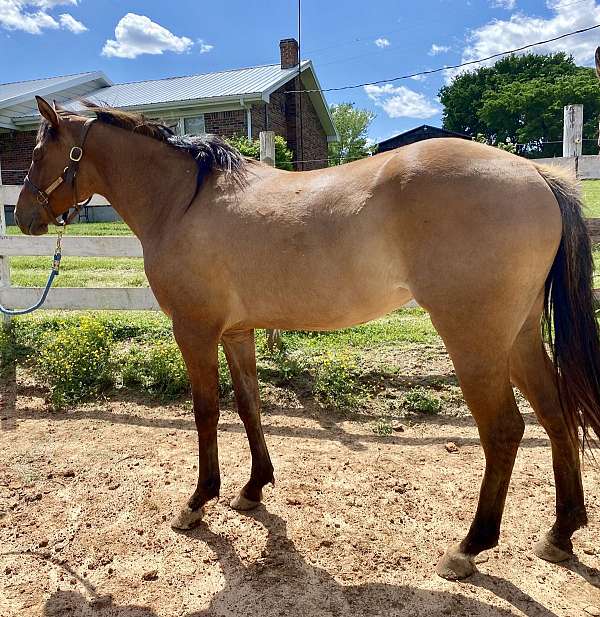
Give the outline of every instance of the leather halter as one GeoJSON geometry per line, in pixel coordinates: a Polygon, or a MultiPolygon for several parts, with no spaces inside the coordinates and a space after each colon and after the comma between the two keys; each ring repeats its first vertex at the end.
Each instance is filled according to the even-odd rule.
{"type": "Polygon", "coordinates": [[[78,203],[78,198],[76,186],[76,179],[79,168],[79,165],[84,153],[83,148],[90,128],[95,119],[91,118],[84,123],[80,141],[80,145],[76,145],[71,148],[69,155],[69,162],[68,166],[64,168],[63,173],[58,177],[44,190],[36,186],[31,180],[28,173],[24,180],[24,187],[35,195],[38,202],[46,211],[55,225],[60,226],[69,224],[77,215],[82,207],[86,206],[91,201],[91,197],[82,203],[78,203]],[[71,206],[66,212],[61,215],[57,215],[53,210],[49,202],[51,194],[63,183],[71,187],[74,200],[73,211],[69,213],[71,206]],[[59,216],[62,216],[62,221],[59,221],[59,216]]]}

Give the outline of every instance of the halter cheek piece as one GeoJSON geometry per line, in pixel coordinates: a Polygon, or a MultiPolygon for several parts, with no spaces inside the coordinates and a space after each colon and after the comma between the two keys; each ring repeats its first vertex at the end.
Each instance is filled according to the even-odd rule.
{"type": "Polygon", "coordinates": [[[24,184],[25,188],[35,195],[38,202],[45,210],[55,225],[66,225],[70,223],[84,206],[88,205],[91,200],[91,196],[84,203],[79,203],[76,186],[76,179],[79,168],[79,164],[83,156],[84,152],[83,147],[90,128],[95,119],[87,119],[84,124],[80,142],[80,145],[76,145],[71,148],[69,155],[69,162],[68,166],[64,168],[63,173],[58,177],[44,190],[40,189],[30,179],[28,173],[24,180],[24,184]],[[62,216],[62,221],[59,221],[59,216],[53,210],[49,202],[50,196],[63,183],[71,187],[74,203],[72,212],[70,207],[62,216]]]}

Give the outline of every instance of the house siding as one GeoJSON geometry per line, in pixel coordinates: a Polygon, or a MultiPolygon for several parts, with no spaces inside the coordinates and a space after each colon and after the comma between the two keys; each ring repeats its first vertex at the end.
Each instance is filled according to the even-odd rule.
{"type": "MultiPolygon", "coordinates": [[[[302,94],[302,157],[299,152],[300,123],[296,121],[296,112],[300,94],[288,94],[288,91],[299,89],[296,80],[292,80],[271,94],[269,103],[257,103],[251,106],[252,138],[257,139],[261,131],[270,130],[283,137],[292,151],[296,162],[301,159],[311,162],[295,164],[296,169],[310,170],[327,167],[328,147],[327,136],[308,94],[302,94]]],[[[229,137],[247,135],[247,124],[246,111],[241,109],[236,111],[205,113],[205,123],[207,132],[229,137]]]]}
{"type": "Polygon", "coordinates": [[[239,109],[239,110],[204,113],[205,125],[205,130],[209,133],[211,133],[225,137],[247,136],[247,122],[246,117],[247,113],[245,109],[239,109]]]}
{"type": "Polygon", "coordinates": [[[300,124],[297,120],[297,109],[299,105],[299,94],[290,94],[289,91],[300,89],[297,84],[297,80],[292,80],[276,91],[271,95],[269,104],[257,104],[252,107],[252,130],[254,138],[258,138],[260,131],[270,130],[285,138],[296,162],[295,166],[296,170],[309,170],[327,167],[328,147],[327,136],[308,94],[302,94],[302,152],[299,152],[300,134],[300,124]],[[300,159],[308,162],[300,163],[300,159]]]}
{"type": "Polygon", "coordinates": [[[24,178],[31,163],[32,153],[35,146],[37,131],[31,131],[21,132],[19,131],[12,131],[5,133],[0,133],[0,164],[2,171],[2,183],[9,185],[19,185],[23,183],[24,178]]]}

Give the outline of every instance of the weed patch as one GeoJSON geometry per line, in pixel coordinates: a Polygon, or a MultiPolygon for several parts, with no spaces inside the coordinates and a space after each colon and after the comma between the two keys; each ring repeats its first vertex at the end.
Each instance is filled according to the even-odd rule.
{"type": "Polygon", "coordinates": [[[91,318],[80,318],[77,324],[46,335],[36,362],[37,373],[49,384],[52,404],[58,408],[83,400],[98,394],[112,385],[114,380],[113,366],[111,361],[112,339],[102,324],[91,318]]]}
{"type": "Polygon", "coordinates": [[[404,407],[409,411],[434,415],[441,411],[441,401],[435,396],[430,393],[426,388],[421,387],[417,387],[410,390],[404,397],[404,407]]]}
{"type": "Polygon", "coordinates": [[[360,372],[358,368],[357,356],[349,352],[337,351],[331,351],[316,357],[313,361],[314,383],[313,390],[316,397],[325,405],[338,408],[353,409],[359,407],[366,397],[366,390],[360,382],[360,372]]]}
{"type": "Polygon", "coordinates": [[[176,398],[189,390],[189,382],[185,365],[179,349],[175,343],[170,341],[156,341],[152,345],[131,347],[124,360],[122,370],[123,384],[128,387],[139,388],[155,396],[165,399],[176,398]]]}

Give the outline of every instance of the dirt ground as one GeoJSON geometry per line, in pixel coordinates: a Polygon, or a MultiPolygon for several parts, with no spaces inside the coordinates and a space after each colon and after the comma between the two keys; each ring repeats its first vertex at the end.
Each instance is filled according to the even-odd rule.
{"type": "MultiPolygon", "coordinates": [[[[535,617],[600,615],[599,472],[587,465],[585,481],[591,524],[575,537],[577,557],[560,566],[542,562],[532,555],[532,544],[553,520],[554,496],[549,443],[527,406],[523,406],[527,427],[510,488],[500,547],[481,557],[478,573],[463,583],[449,583],[435,576],[434,566],[446,546],[460,539],[471,521],[484,462],[474,423],[459,402],[439,416],[392,422],[397,431],[387,437],[374,433],[375,419],[366,412],[351,416],[328,412],[290,392],[267,390],[264,420],[265,432],[276,470],[276,487],[265,491],[265,505],[248,515],[230,510],[228,502],[249,475],[249,453],[243,429],[231,404],[223,410],[219,434],[223,497],[208,506],[204,524],[190,533],[174,533],[168,524],[195,486],[196,437],[189,402],[173,405],[145,404],[117,396],[63,413],[49,412],[40,388],[19,374],[16,388],[8,382],[2,387],[0,482],[0,616],[200,617],[205,616],[343,616],[525,615],[535,617]],[[444,446],[454,442],[459,451],[451,453],[444,446]]],[[[425,363],[419,351],[396,354],[402,375],[452,381],[451,366],[441,349],[430,349],[425,363]]]]}

